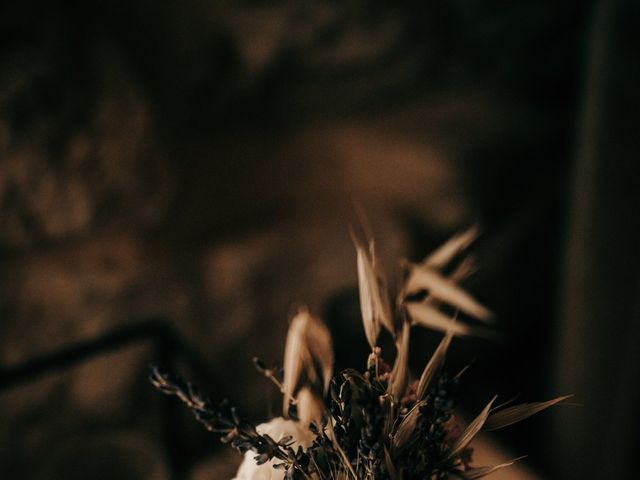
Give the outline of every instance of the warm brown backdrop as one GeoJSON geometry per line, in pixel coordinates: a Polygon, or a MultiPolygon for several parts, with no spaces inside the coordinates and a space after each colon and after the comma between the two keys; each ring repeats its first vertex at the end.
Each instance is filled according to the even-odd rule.
{"type": "MultiPolygon", "coordinates": [[[[639,11],[633,2],[424,2],[229,2],[133,0],[90,5],[75,1],[7,3],[0,8],[0,364],[5,370],[39,356],[152,317],[165,319],[206,362],[210,370],[207,387],[214,397],[230,396],[250,418],[264,418],[275,393],[252,369],[251,356],[278,361],[289,314],[300,302],[323,314],[337,331],[338,358],[348,362],[365,345],[358,326],[354,255],[348,232],[356,202],[367,212],[390,273],[397,257],[416,259],[460,228],[479,222],[485,233],[476,248],[482,269],[466,286],[496,312],[505,342],[459,341],[452,362],[462,364],[476,357],[462,404],[473,410],[496,391],[505,398],[521,392],[523,401],[574,392],[581,407],[560,409],[499,437],[547,478],[630,478],[638,425],[638,221],[637,62],[633,50],[639,11]]],[[[149,342],[140,342],[18,384],[4,377],[0,397],[0,478],[164,478],[171,469],[177,478],[227,478],[234,470],[214,439],[200,432],[185,413],[166,405],[144,379],[149,361],[168,361],[175,370],[199,378],[184,360],[170,360],[149,342]]],[[[426,334],[417,339],[415,364],[421,364],[436,337],[426,334]]]]}

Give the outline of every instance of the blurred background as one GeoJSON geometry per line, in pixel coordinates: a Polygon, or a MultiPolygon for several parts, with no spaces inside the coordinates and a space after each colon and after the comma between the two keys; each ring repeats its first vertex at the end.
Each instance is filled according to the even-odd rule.
{"type": "MultiPolygon", "coordinates": [[[[472,415],[494,394],[531,402],[573,392],[577,406],[563,406],[492,437],[512,457],[527,454],[526,465],[542,479],[634,479],[640,420],[640,283],[638,279],[640,230],[638,111],[640,5],[630,0],[581,2],[461,0],[443,2],[360,0],[292,2],[182,0],[86,2],[24,0],[0,5],[0,476],[4,479],[215,479],[232,477],[239,459],[199,427],[182,408],[153,390],[145,376],[151,361],[195,380],[215,399],[230,398],[249,419],[266,420],[278,393],[251,366],[254,354],[268,363],[279,363],[289,316],[295,307],[305,303],[332,325],[339,361],[360,367],[367,349],[359,318],[354,251],[349,235],[356,203],[366,212],[390,276],[399,258],[418,260],[451,235],[477,222],[484,232],[475,249],[481,269],[464,286],[496,313],[500,342],[464,338],[453,342],[451,366],[473,363],[464,380],[460,406],[472,415]]],[[[412,340],[414,369],[420,369],[440,336],[423,331],[412,340]]]]}

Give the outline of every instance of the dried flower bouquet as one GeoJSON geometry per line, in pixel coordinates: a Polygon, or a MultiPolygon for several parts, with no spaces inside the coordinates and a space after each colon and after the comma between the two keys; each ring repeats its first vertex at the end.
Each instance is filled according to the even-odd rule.
{"type": "Polygon", "coordinates": [[[348,480],[356,479],[399,480],[460,478],[477,480],[512,464],[516,460],[498,465],[473,467],[471,442],[480,430],[495,430],[520,421],[567,398],[559,397],[548,401],[511,406],[494,407],[495,398],[463,429],[454,413],[455,391],[462,372],[452,376],[443,369],[446,353],[454,336],[487,333],[485,329],[453,319],[445,311],[461,312],[479,321],[489,322],[492,314],[457,284],[475,270],[471,258],[463,255],[478,234],[475,228],[452,238],[419,264],[407,265],[405,279],[392,306],[385,278],[376,260],[373,242],[355,239],[361,311],[365,334],[371,349],[364,372],[347,368],[334,375],[332,338],[324,323],[302,308],[291,321],[285,347],[283,368],[269,368],[256,358],[255,366],[281,390],[283,397],[283,417],[257,426],[245,421],[225,402],[215,404],[199,394],[193,385],[153,367],[150,381],[164,393],[178,396],[206,428],[221,435],[223,441],[246,455],[235,480],[279,479],[348,480]],[[412,380],[408,367],[410,331],[413,326],[422,326],[443,332],[444,336],[419,377],[412,380]],[[383,328],[393,337],[396,349],[393,366],[387,365],[376,342],[383,328]]]}

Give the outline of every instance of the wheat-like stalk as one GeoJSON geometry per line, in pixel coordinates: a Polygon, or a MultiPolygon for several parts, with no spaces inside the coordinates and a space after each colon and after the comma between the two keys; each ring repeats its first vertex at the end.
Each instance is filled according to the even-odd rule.
{"type": "Polygon", "coordinates": [[[461,429],[453,412],[455,391],[460,375],[450,377],[444,369],[446,354],[455,335],[487,335],[488,331],[447,315],[447,311],[459,312],[482,322],[491,322],[492,313],[458,284],[475,270],[475,264],[466,251],[479,234],[476,227],[455,236],[418,264],[406,264],[406,280],[398,287],[394,310],[391,305],[387,280],[377,260],[373,240],[354,238],[361,310],[364,332],[371,349],[365,373],[348,368],[334,375],[332,340],[329,331],[322,321],[303,308],[291,320],[285,346],[282,379],[278,367],[268,368],[256,358],[256,367],[279,388],[283,395],[283,415],[298,421],[316,438],[308,448],[293,449],[290,437],[277,442],[267,435],[262,435],[250,424],[239,419],[234,409],[224,405],[216,406],[201,397],[191,385],[154,369],[151,380],[162,392],[179,397],[209,430],[222,434],[224,440],[241,451],[254,450],[257,463],[272,461],[275,468],[284,469],[285,479],[343,480],[378,479],[382,480],[441,479],[454,475],[464,479],[478,479],[513,464],[516,460],[493,466],[472,468],[470,444],[481,430],[493,430],[513,424],[569,398],[562,396],[548,401],[493,408],[495,396],[466,428],[461,429]],[[408,366],[411,329],[417,325],[445,333],[418,379],[412,381],[408,366]],[[394,366],[386,365],[377,341],[383,327],[395,339],[394,366]]]}

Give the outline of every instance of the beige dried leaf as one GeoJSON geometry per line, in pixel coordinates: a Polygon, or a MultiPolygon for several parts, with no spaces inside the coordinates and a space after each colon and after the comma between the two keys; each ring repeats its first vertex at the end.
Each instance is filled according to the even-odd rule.
{"type": "MultiPolygon", "coordinates": [[[[422,373],[417,390],[417,398],[421,400],[425,399],[427,394],[429,385],[433,377],[439,370],[444,362],[447,351],[455,332],[450,328],[445,335],[445,336],[437,347],[422,373]]],[[[452,321],[452,325],[455,325],[455,321],[452,321]]]]}
{"type": "Polygon", "coordinates": [[[419,266],[415,266],[412,270],[406,285],[406,292],[410,294],[425,290],[437,300],[441,301],[477,319],[486,321],[491,319],[492,315],[489,310],[474,299],[473,297],[451,280],[445,277],[436,271],[427,267],[419,266]]]}
{"type": "Polygon", "coordinates": [[[333,372],[334,353],[333,350],[332,338],[330,332],[324,323],[315,317],[311,317],[311,321],[308,325],[307,332],[307,344],[314,364],[308,366],[308,370],[316,371],[315,364],[319,365],[322,376],[322,387],[325,394],[327,393],[333,372]]]}
{"type": "Polygon", "coordinates": [[[381,325],[385,327],[390,333],[395,334],[387,288],[386,280],[376,261],[374,245],[371,241],[368,250],[354,239],[357,256],[357,264],[361,310],[365,333],[372,349],[375,348],[381,325]]]}
{"type": "Polygon", "coordinates": [[[320,425],[323,412],[325,407],[322,399],[308,387],[302,387],[296,396],[296,405],[299,418],[302,425],[307,426],[312,422],[316,423],[316,425],[320,425]]]}
{"type": "Polygon", "coordinates": [[[306,372],[309,381],[314,382],[318,379],[318,367],[322,377],[322,387],[326,393],[332,375],[333,363],[333,352],[331,336],[329,331],[323,322],[313,316],[305,309],[301,309],[291,322],[286,340],[283,365],[284,369],[283,390],[283,412],[286,417],[289,405],[303,373],[306,372]]]}
{"type": "Polygon", "coordinates": [[[419,325],[428,328],[446,333],[450,330],[456,335],[460,336],[467,335],[478,335],[480,331],[468,325],[463,324],[459,322],[454,322],[452,318],[446,315],[436,308],[426,303],[412,303],[406,303],[406,309],[413,325],[419,325]]]}
{"type": "Polygon", "coordinates": [[[380,323],[391,335],[395,337],[395,325],[394,325],[388,286],[386,277],[378,263],[373,246],[372,242],[370,251],[375,278],[378,292],[377,301],[378,302],[379,318],[380,323]]]}
{"type": "Polygon", "coordinates": [[[552,399],[547,401],[521,404],[505,408],[491,413],[484,425],[483,430],[488,431],[496,430],[519,422],[535,414],[561,402],[571,397],[573,395],[567,395],[552,399]]]}
{"type": "Polygon", "coordinates": [[[374,298],[377,287],[370,263],[366,251],[361,247],[356,244],[358,278],[359,294],[362,320],[366,337],[368,342],[372,349],[375,348],[380,329],[379,316],[375,313],[376,305],[374,298]]]}
{"type": "Polygon", "coordinates": [[[449,277],[450,280],[457,283],[467,278],[477,271],[477,264],[475,260],[472,256],[467,256],[461,261],[451,273],[449,277]]]}
{"type": "Polygon", "coordinates": [[[390,480],[400,480],[400,478],[391,458],[390,454],[387,448],[385,446],[384,449],[384,453],[386,470],[390,478],[390,480]]]}
{"type": "Polygon", "coordinates": [[[288,407],[293,397],[293,392],[304,369],[306,364],[310,362],[310,353],[306,345],[305,336],[305,332],[307,321],[307,316],[300,312],[292,321],[289,327],[285,347],[283,365],[284,370],[283,387],[283,409],[285,416],[287,415],[288,407]]]}
{"type": "Polygon", "coordinates": [[[453,445],[451,449],[450,457],[457,455],[465,449],[482,428],[490,412],[492,405],[498,396],[494,396],[493,398],[482,411],[467,427],[453,445]]]}
{"type": "Polygon", "coordinates": [[[397,348],[397,353],[396,358],[392,372],[392,379],[389,390],[392,397],[396,402],[399,402],[403,395],[407,387],[409,374],[408,365],[410,330],[411,326],[408,321],[404,321],[401,333],[396,342],[397,348]]]}
{"type": "Polygon", "coordinates": [[[383,398],[383,407],[386,411],[383,432],[384,437],[387,437],[392,432],[395,422],[396,418],[395,414],[399,405],[393,402],[390,395],[385,395],[383,398]]]}
{"type": "Polygon", "coordinates": [[[471,244],[478,236],[480,232],[478,226],[474,226],[459,234],[455,235],[428,256],[422,263],[422,265],[432,268],[440,269],[445,267],[452,259],[471,244]]]}
{"type": "Polygon", "coordinates": [[[391,445],[394,452],[396,452],[403,448],[410,443],[413,437],[420,414],[420,408],[427,402],[423,401],[419,401],[414,405],[404,417],[400,423],[395,433],[392,437],[391,445]]]}
{"type": "Polygon", "coordinates": [[[465,478],[470,480],[474,480],[478,479],[483,478],[503,468],[511,466],[518,461],[526,457],[520,457],[504,463],[492,466],[488,466],[472,468],[467,469],[464,473],[465,478]]]}

